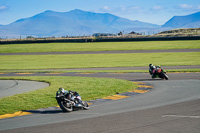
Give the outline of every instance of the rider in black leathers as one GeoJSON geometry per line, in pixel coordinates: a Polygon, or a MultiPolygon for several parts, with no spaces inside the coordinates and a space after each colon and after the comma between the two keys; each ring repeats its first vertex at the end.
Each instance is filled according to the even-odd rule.
{"type": "MultiPolygon", "coordinates": [[[[78,103],[74,106],[78,106],[80,103],[82,106],[81,97],[82,96],[78,95],[80,94],[75,91],[73,91],[69,90],[69,92],[72,92],[70,93],[74,96],[72,100],[74,100],[75,97],[78,103]]],[[[64,88],[63,89],[62,87],[58,89],[64,93],[68,93],[68,90],[67,92],[64,88]]]]}
{"type": "Polygon", "coordinates": [[[69,93],[70,91],[73,95],[74,96],[75,96],[77,101],[79,102],[77,103],[79,104],[75,105],[75,106],[79,106],[77,105],[80,104],[82,104],[81,100],[81,96],[79,95],[80,94],[75,91],[73,91],[69,90],[69,93]]]}
{"type": "Polygon", "coordinates": [[[156,73],[155,69],[157,68],[160,68],[160,66],[156,66],[152,64],[149,64],[149,72],[152,77],[152,78],[156,78],[156,74],[155,71],[156,73]]]}

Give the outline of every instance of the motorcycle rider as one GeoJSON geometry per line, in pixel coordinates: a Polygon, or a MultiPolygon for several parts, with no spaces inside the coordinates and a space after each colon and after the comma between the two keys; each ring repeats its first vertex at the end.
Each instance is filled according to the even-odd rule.
{"type": "Polygon", "coordinates": [[[152,77],[152,78],[156,78],[156,73],[155,72],[157,71],[155,71],[157,67],[158,67],[160,66],[156,66],[152,64],[149,64],[149,72],[152,77]]]}
{"type": "Polygon", "coordinates": [[[63,87],[59,88],[59,91],[65,94],[67,94],[69,91],[73,96],[72,95],[71,100],[76,100],[78,103],[74,106],[78,106],[77,107],[81,105],[82,105],[81,98],[81,96],[79,95],[80,94],[75,91],[70,91],[72,90],[67,91],[63,88],[61,88],[63,87]]]}
{"type": "Polygon", "coordinates": [[[80,94],[75,91],[68,90],[70,91],[68,92],[71,92],[76,99],[78,103],[74,106],[78,106],[77,107],[82,105],[81,96],[79,95],[80,94]]]}

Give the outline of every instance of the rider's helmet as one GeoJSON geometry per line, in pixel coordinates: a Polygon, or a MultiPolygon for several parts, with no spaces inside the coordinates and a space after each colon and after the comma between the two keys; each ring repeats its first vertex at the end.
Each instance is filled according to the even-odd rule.
{"type": "Polygon", "coordinates": [[[65,92],[64,88],[60,87],[62,88],[59,88],[59,91],[64,93],[65,92]]]}
{"type": "Polygon", "coordinates": [[[74,94],[75,96],[79,94],[75,91],[74,94]]]}
{"type": "Polygon", "coordinates": [[[152,67],[153,65],[154,64],[149,64],[149,67],[152,67]]]}

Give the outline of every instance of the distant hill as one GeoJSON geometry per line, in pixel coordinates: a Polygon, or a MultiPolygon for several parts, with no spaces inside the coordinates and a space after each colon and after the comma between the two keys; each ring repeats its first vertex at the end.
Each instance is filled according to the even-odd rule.
{"type": "Polygon", "coordinates": [[[127,33],[133,32],[141,33],[147,35],[153,34],[172,29],[181,28],[200,28],[200,12],[185,16],[175,16],[168,21],[162,26],[154,24],[143,22],[136,20],[134,21],[116,16],[108,13],[97,13],[84,11],[76,9],[68,12],[57,12],[49,10],[28,18],[20,19],[10,24],[6,25],[0,25],[0,38],[15,38],[31,36],[38,37],[49,37],[56,36],[54,37],[69,36],[82,36],[87,35],[85,36],[91,35],[95,33],[103,33],[116,34],[121,31],[127,33]]]}
{"type": "Polygon", "coordinates": [[[20,36],[20,35],[45,37],[50,36],[74,36],[91,35],[94,33],[113,33],[115,34],[119,32],[127,29],[142,28],[142,29],[149,28],[157,28],[161,26],[153,24],[138,21],[134,21],[123,18],[107,13],[98,13],[88,12],[76,9],[68,12],[59,12],[51,11],[49,10],[42,13],[36,15],[32,17],[28,18],[21,19],[8,25],[2,26],[1,24],[0,29],[0,36],[20,36]]]}
{"type": "Polygon", "coordinates": [[[165,31],[155,34],[155,36],[200,36],[200,28],[183,28],[181,29],[174,29],[165,31]]]}
{"type": "Polygon", "coordinates": [[[195,13],[190,15],[184,16],[175,16],[165,23],[162,27],[178,28],[199,28],[200,26],[200,12],[195,13]]]}

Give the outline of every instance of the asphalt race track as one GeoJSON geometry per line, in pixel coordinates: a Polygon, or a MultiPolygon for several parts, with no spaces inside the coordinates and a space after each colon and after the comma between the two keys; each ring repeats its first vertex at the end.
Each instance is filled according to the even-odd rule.
{"type": "Polygon", "coordinates": [[[31,81],[15,80],[0,80],[0,98],[3,97],[11,96],[17,94],[24,93],[30,91],[32,91],[38,89],[44,88],[49,86],[49,84],[42,82],[31,81]]]}
{"type": "MultiPolygon", "coordinates": [[[[91,105],[89,110],[81,110],[68,113],[64,113],[59,109],[55,107],[44,109],[32,111],[34,114],[17,117],[2,119],[0,119],[0,133],[56,133],[60,132],[75,133],[77,132],[82,133],[114,133],[118,132],[127,133],[193,133],[199,133],[200,129],[200,73],[168,73],[169,80],[151,79],[148,73],[95,73],[91,74],[77,73],[64,73],[62,74],[55,74],[58,76],[80,76],[87,77],[110,78],[124,79],[136,82],[145,82],[155,87],[152,90],[146,93],[129,97],[124,99],[102,102],[91,105]]],[[[39,73],[32,74],[26,74],[20,76],[51,76],[51,74],[39,73]]],[[[10,73],[8,74],[1,74],[1,76],[16,76],[16,73],[10,73]]],[[[5,84],[3,88],[9,88],[5,84]]],[[[52,76],[55,76],[53,73],[52,76]]]]}
{"type": "Polygon", "coordinates": [[[129,50],[113,51],[80,51],[64,52],[41,52],[25,53],[0,53],[0,55],[42,55],[57,54],[107,54],[122,53],[154,53],[169,52],[199,52],[200,50],[200,49],[170,49],[166,50],[129,50]]]}
{"type": "Polygon", "coordinates": [[[41,132],[45,133],[54,132],[93,132],[143,132],[141,133],[150,132],[162,132],[166,133],[173,132],[181,132],[199,133],[200,129],[200,78],[199,73],[169,73],[170,80],[151,80],[148,74],[144,73],[135,73],[113,74],[104,73],[88,74],[74,74],[72,72],[70,76],[104,77],[124,79],[132,81],[140,81],[151,84],[155,87],[150,91],[144,94],[139,95],[119,100],[93,104],[89,110],[82,110],[69,113],[64,113],[60,110],[46,109],[46,111],[37,111],[31,115],[9,118],[0,120],[0,130],[2,133],[6,132],[19,133],[28,132],[32,133],[41,132]]]}

